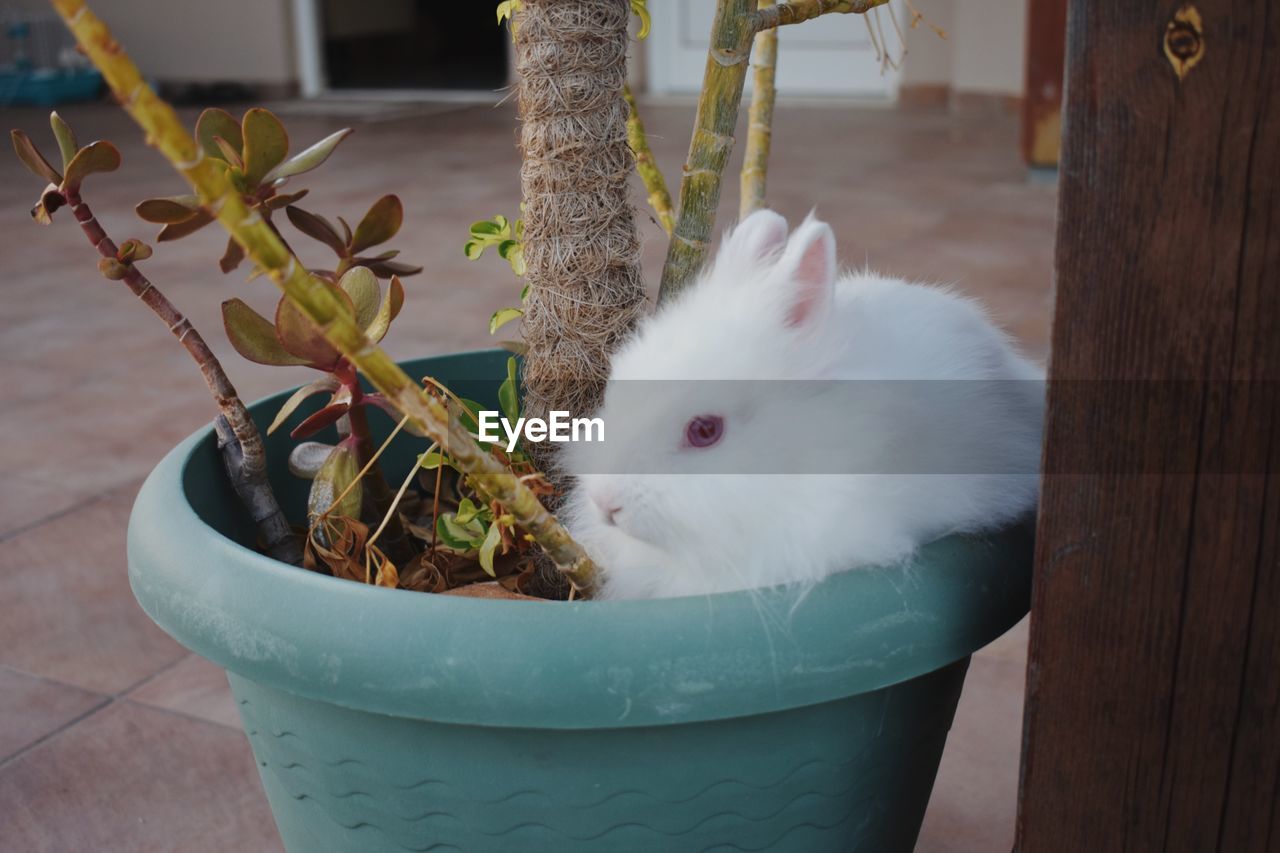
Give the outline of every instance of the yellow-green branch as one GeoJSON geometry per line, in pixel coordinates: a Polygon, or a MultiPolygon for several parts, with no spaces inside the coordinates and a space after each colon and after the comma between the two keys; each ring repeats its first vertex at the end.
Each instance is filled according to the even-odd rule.
{"type": "Polygon", "coordinates": [[[699,271],[707,254],[711,231],[722,188],[722,176],[734,144],[734,134],[754,35],[753,0],[719,0],[716,11],[692,139],[681,182],[678,213],[661,279],[659,300],[666,300],[684,288],[699,271]]]}
{"type": "Polygon", "coordinates": [[[674,215],[671,197],[664,178],[649,145],[646,132],[633,94],[628,85],[624,86],[623,95],[628,107],[627,132],[628,142],[636,158],[636,168],[648,193],[648,202],[666,233],[671,235],[674,225],[674,215]]]}
{"type": "MultiPolygon", "coordinates": [[[[775,83],[778,33],[775,27],[759,31],[755,36],[752,58],[753,78],[752,100],[748,114],[748,131],[740,182],[740,199],[739,220],[766,206],[767,169],[771,143],[771,132],[776,94],[775,83]]],[[[759,0],[760,10],[774,5],[774,0],[759,0]]]]}
{"type": "Polygon", "coordinates": [[[792,2],[781,3],[760,9],[755,15],[755,26],[757,30],[764,30],[782,25],[796,24],[828,13],[855,14],[864,14],[877,7],[887,5],[891,0],[792,0],[792,2]]]}
{"type": "Polygon", "coordinates": [[[465,471],[474,487],[489,499],[500,501],[575,585],[588,586],[596,569],[586,554],[524,484],[481,447],[441,401],[425,393],[382,349],[368,340],[333,289],[309,274],[260,215],[250,209],[229,183],[226,172],[205,156],[171,107],[146,84],[135,65],[104,24],[79,0],[50,0],[125,109],[145,132],[149,143],[155,146],[189,182],[206,206],[250,257],[324,334],[403,414],[445,448],[460,468],[465,471]]]}
{"type": "Polygon", "coordinates": [[[890,0],[796,0],[757,10],[752,0],[718,0],[702,91],[699,100],[693,134],[682,180],[675,225],[661,279],[659,301],[668,300],[689,284],[700,270],[707,256],[712,229],[722,189],[722,175],[735,141],[733,136],[739,113],[753,39],[758,32],[785,24],[794,24],[829,13],[864,13],[890,0]]]}

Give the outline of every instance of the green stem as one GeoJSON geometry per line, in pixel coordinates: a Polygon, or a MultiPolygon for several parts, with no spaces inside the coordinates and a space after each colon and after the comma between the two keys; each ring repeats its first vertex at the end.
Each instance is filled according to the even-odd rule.
{"type": "MultiPolygon", "coordinates": [[[[753,77],[753,93],[748,115],[748,131],[740,182],[740,199],[739,220],[766,206],[766,184],[768,160],[771,144],[771,132],[776,94],[775,83],[778,37],[776,27],[759,31],[755,37],[752,59],[753,77]]],[[[759,0],[759,8],[763,10],[774,5],[774,0],[759,0]]]]}
{"type": "Polygon", "coordinates": [[[627,132],[629,145],[635,155],[637,171],[648,192],[648,202],[656,215],[662,228],[670,235],[674,226],[674,216],[671,197],[664,178],[650,147],[644,125],[639,114],[637,104],[629,86],[624,86],[623,95],[628,107],[627,132]]]}
{"type": "Polygon", "coordinates": [[[754,11],[752,0],[718,0],[702,91],[699,100],[692,139],[682,181],[675,227],[661,278],[659,302],[665,302],[688,286],[705,263],[722,187],[722,175],[735,141],[734,137],[753,40],[757,32],[785,24],[795,24],[828,13],[864,13],[890,0],[796,0],[754,11]]]}
{"type": "Polygon", "coordinates": [[[660,283],[659,301],[666,301],[688,285],[701,268],[707,254],[713,225],[722,189],[722,176],[735,142],[734,136],[755,29],[752,14],[753,0],[719,0],[714,20],[703,86],[696,113],[694,129],[681,183],[678,213],[660,283]]]}

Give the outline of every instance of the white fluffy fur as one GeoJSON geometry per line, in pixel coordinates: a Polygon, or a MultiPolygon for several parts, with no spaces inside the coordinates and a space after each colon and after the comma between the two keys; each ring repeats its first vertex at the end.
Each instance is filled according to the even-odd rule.
{"type": "Polygon", "coordinates": [[[713,265],[680,298],[654,315],[614,357],[602,412],[608,432],[588,462],[583,445],[570,445],[565,465],[578,478],[565,507],[569,529],[603,567],[602,597],[619,599],[693,595],[817,580],[838,570],[900,561],[920,545],[949,533],[997,528],[1028,512],[1035,505],[1043,403],[1038,381],[953,384],[962,406],[914,406],[908,395],[893,396],[885,405],[850,409],[848,394],[806,401],[803,416],[840,424],[819,440],[779,441],[795,432],[796,408],[762,398],[755,383],[717,382],[660,397],[654,408],[620,411],[618,383],[630,380],[779,379],[1039,380],[1043,371],[1023,357],[977,303],[949,291],[862,272],[837,275],[832,230],[810,217],[787,238],[787,222],[771,211],[760,211],[729,232],[713,265]],[[710,449],[684,447],[685,424],[705,412],[725,415],[725,437],[710,449]],[[750,475],[762,457],[797,461],[792,470],[819,471],[822,458],[839,458],[852,471],[878,470],[885,473],[750,475]],[[955,470],[958,459],[965,473],[893,473],[955,470]]]}

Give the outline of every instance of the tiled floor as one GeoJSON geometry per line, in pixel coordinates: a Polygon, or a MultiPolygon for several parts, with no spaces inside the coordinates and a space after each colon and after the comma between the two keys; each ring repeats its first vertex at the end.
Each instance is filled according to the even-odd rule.
{"type": "MultiPolygon", "coordinates": [[[[170,445],[208,420],[211,408],[192,367],[165,332],[121,287],[102,280],[83,238],[64,215],[51,229],[33,225],[25,214],[41,187],[10,156],[0,157],[0,249],[7,284],[0,305],[0,361],[8,366],[0,426],[0,701],[0,851],[259,851],[280,847],[222,672],[185,652],[150,623],[131,599],[125,573],[124,526],[139,481],[170,445]]],[[[815,205],[841,236],[843,259],[919,278],[951,282],[980,295],[1035,356],[1047,351],[1054,192],[1028,183],[1017,159],[1012,120],[887,111],[781,106],[778,113],[770,187],[774,205],[797,219],[815,205]]],[[[395,355],[406,356],[485,346],[489,312],[513,301],[517,283],[498,261],[466,262],[460,249],[470,221],[518,209],[512,108],[464,107],[363,125],[310,186],[320,212],[356,216],[381,192],[399,191],[406,202],[406,228],[394,245],[429,271],[410,281],[407,308],[387,343],[395,355]]],[[[990,853],[1011,847],[1025,653],[1025,625],[976,656],[918,849],[932,853],[990,853]]],[[[247,399],[300,381],[300,372],[257,367],[234,357],[219,330],[217,303],[235,293],[264,308],[275,299],[267,284],[218,275],[215,264],[223,238],[212,227],[186,241],[161,246],[147,271],[208,335],[247,399]]],[[[84,140],[106,135],[121,144],[126,166],[116,175],[91,177],[85,194],[116,239],[154,234],[129,211],[139,198],[182,192],[180,184],[113,109],[92,105],[64,110],[84,140]]],[[[646,110],[656,152],[669,175],[677,175],[693,110],[670,104],[646,110]]],[[[305,143],[340,125],[338,120],[309,115],[288,120],[294,139],[305,143]]],[[[7,110],[2,119],[44,138],[45,118],[38,110],[7,110]]],[[[664,252],[660,231],[645,221],[645,259],[651,280],[664,252]]],[[[726,192],[726,217],[736,201],[726,192]]]]}

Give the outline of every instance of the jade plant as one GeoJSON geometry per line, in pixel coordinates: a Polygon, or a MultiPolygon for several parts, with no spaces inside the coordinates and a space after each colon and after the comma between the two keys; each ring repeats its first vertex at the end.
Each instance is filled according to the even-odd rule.
{"type": "MultiPolygon", "coordinates": [[[[264,364],[308,367],[321,373],[285,403],[270,429],[278,429],[312,395],[325,395],[324,405],[293,427],[292,471],[313,479],[301,559],[298,539],[285,524],[263,475],[262,442],[225,376],[189,324],[179,320],[180,338],[202,366],[229,435],[228,470],[273,552],[318,570],[364,582],[437,591],[494,575],[514,579],[510,587],[528,587],[533,556],[541,552],[575,590],[589,590],[596,567],[542,503],[555,488],[542,476],[535,448],[505,447],[477,439],[478,407],[428,377],[420,383],[404,373],[378,345],[405,301],[402,277],[418,271],[388,251],[372,252],[397,234],[403,211],[394,195],[378,200],[354,227],[298,207],[307,190],[284,189],[289,180],[324,163],[349,131],[340,131],[290,157],[288,134],[270,111],[251,109],[239,120],[220,110],[205,111],[192,134],[151,88],[103,23],[79,0],[50,0],[122,105],[190,186],[192,193],[142,202],[138,215],[163,226],[157,241],[178,239],[216,221],[229,233],[219,265],[227,273],[246,260],[284,293],[271,320],[234,298],[224,303],[224,325],[238,353],[264,364]],[[381,470],[368,426],[369,409],[386,410],[402,429],[429,442],[393,495],[381,470]],[[285,238],[275,216],[281,209],[294,228],[332,250],[332,263],[308,267],[285,238]],[[336,443],[309,441],[330,426],[337,428],[336,443]]],[[[593,5],[596,31],[565,32],[550,0],[510,0],[497,7],[499,23],[508,18],[518,57],[524,157],[522,215],[513,226],[502,216],[473,225],[465,254],[477,259],[491,246],[524,282],[520,308],[501,309],[490,320],[491,332],[523,315],[525,342],[511,347],[527,354],[519,384],[513,358],[498,398],[508,419],[527,409],[589,409],[600,393],[610,351],[639,317],[644,300],[626,171],[638,171],[659,225],[671,237],[659,299],[669,298],[689,283],[706,256],[753,46],[758,47],[756,91],[743,182],[743,212],[763,204],[773,92],[774,29],[832,13],[867,13],[890,0],[718,0],[703,90],[678,196],[673,204],[625,79],[625,20],[617,17],[621,0],[571,0],[577,6],[593,5]],[[569,56],[574,39],[599,39],[594,59],[605,62],[581,92],[565,73],[521,61],[545,47],[569,56]],[[565,132],[589,131],[602,143],[560,147],[565,132]],[[559,124],[565,97],[576,98],[570,130],[559,124]],[[580,251],[557,251],[561,239],[573,240],[580,251]]],[[[55,170],[20,131],[14,137],[19,156],[48,183],[34,214],[44,222],[63,204],[70,205],[101,256],[104,275],[123,281],[167,320],[179,316],[136,268],[152,250],[136,239],[117,246],[104,236],[78,193],[85,175],[116,168],[119,153],[105,141],[79,149],[58,117],[53,118],[64,168],[55,170]]],[[[630,0],[620,7],[641,17],[640,38],[650,26],[645,0],[630,0]]]]}
{"type": "MultiPolygon", "coordinates": [[[[406,432],[423,438],[426,432],[401,415],[382,393],[365,391],[354,364],[287,298],[280,299],[270,320],[236,297],[222,303],[223,326],[233,348],[247,360],[265,365],[308,368],[321,374],[291,395],[276,413],[267,433],[278,431],[312,397],[323,396],[323,405],[291,427],[290,436],[300,441],[289,458],[292,473],[312,480],[305,528],[291,530],[267,481],[262,437],[204,339],[137,267],[154,253],[150,246],[133,237],[116,246],[106,235],[80,193],[88,175],[116,170],[122,158],[112,143],[98,140],[80,149],[69,125],[55,112],[50,122],[61,153],[61,169],[53,166],[24,131],[12,132],[15,151],[25,165],[48,183],[31,215],[46,225],[60,207],[68,206],[101,256],[97,267],[106,278],[123,282],[161,317],[196,359],[220,408],[219,427],[227,468],[240,497],[259,524],[264,549],[277,558],[340,577],[385,586],[438,591],[499,575],[511,590],[532,588],[531,540],[500,500],[486,499],[457,475],[460,466],[446,448],[435,442],[424,451],[400,490],[393,496],[377,460],[380,453],[370,426],[370,410],[384,411],[406,432]],[[329,426],[337,429],[337,442],[312,441],[329,426]],[[408,495],[408,485],[421,471],[423,490],[408,495]]],[[[322,164],[350,131],[341,130],[293,157],[288,157],[288,137],[279,119],[264,109],[251,109],[240,122],[221,110],[206,110],[197,121],[196,135],[207,157],[216,160],[245,205],[283,241],[270,215],[283,209],[295,230],[330,249],[330,263],[308,268],[372,346],[382,341],[405,303],[402,278],[422,269],[396,260],[397,251],[380,249],[397,235],[403,223],[403,206],[396,195],[381,196],[352,227],[342,216],[333,221],[293,204],[309,191],[282,192],[285,182],[322,164]]],[[[162,225],[158,243],[180,239],[214,220],[210,210],[197,195],[147,199],[135,207],[141,219],[162,225]]],[[[549,490],[520,449],[489,445],[488,452],[538,494],[549,490]]],[[[466,427],[474,432],[479,408],[428,377],[428,392],[456,411],[466,427]]],[[[514,359],[498,394],[506,417],[518,418],[514,359]]],[[[234,270],[245,257],[233,241],[218,262],[224,273],[234,270]]]]}

